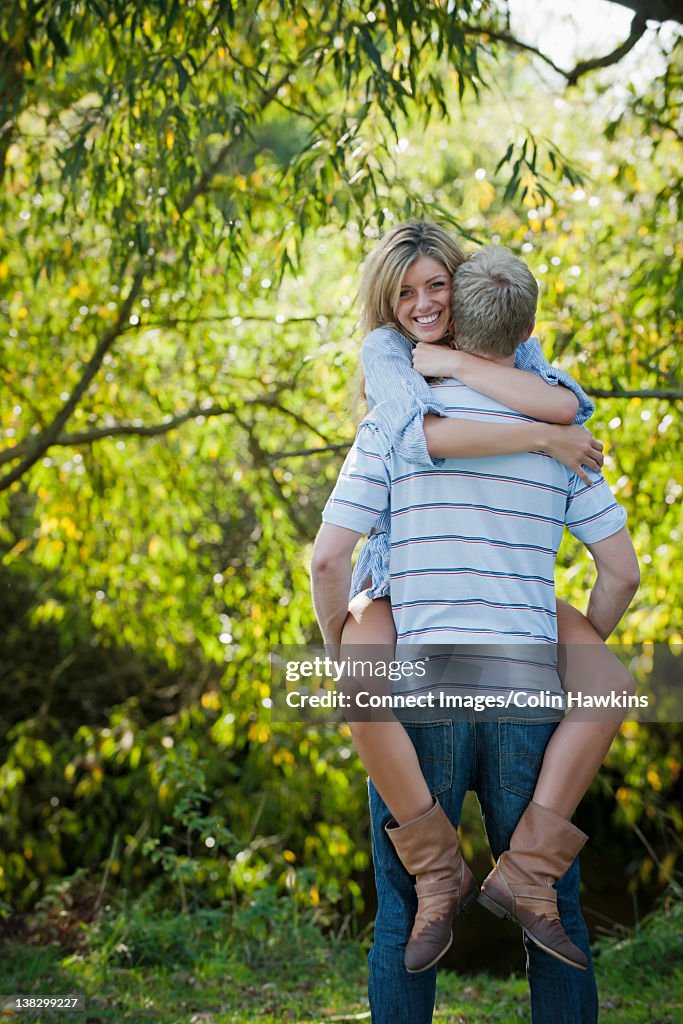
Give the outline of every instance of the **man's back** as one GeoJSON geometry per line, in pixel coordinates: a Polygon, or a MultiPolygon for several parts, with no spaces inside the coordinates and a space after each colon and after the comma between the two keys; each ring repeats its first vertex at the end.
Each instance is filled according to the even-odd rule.
{"type": "MultiPolygon", "coordinates": [[[[473,459],[449,459],[440,467],[424,468],[412,465],[397,455],[380,431],[373,429],[371,421],[361,430],[325,512],[325,520],[356,529],[360,516],[384,509],[391,495],[391,597],[399,644],[523,643],[555,644],[557,638],[554,585],[555,558],[565,524],[586,544],[620,530],[626,517],[600,476],[589,487],[565,467],[541,452],[473,459]]],[[[452,379],[431,386],[449,415],[471,419],[515,422],[526,418],[452,379]]]]}

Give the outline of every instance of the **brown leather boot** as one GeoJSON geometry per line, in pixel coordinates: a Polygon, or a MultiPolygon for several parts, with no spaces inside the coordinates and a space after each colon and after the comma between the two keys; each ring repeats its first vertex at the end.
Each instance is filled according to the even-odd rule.
{"type": "Polygon", "coordinates": [[[404,962],[407,972],[415,973],[428,969],[447,951],[452,942],[452,918],[474,901],[479,891],[473,875],[461,855],[457,832],[436,799],[431,810],[420,817],[402,826],[388,824],[385,829],[402,863],[408,872],[416,877],[415,887],[418,899],[418,907],[412,931],[405,951],[404,962]]]}
{"type": "Polygon", "coordinates": [[[583,970],[587,968],[587,957],[567,936],[561,924],[557,904],[557,894],[552,884],[564,875],[587,840],[587,836],[561,815],[532,801],[528,806],[517,825],[510,842],[509,850],[502,853],[496,865],[482,885],[479,902],[499,917],[507,915],[520,925],[525,933],[533,942],[552,956],[573,967],[583,970]]]}

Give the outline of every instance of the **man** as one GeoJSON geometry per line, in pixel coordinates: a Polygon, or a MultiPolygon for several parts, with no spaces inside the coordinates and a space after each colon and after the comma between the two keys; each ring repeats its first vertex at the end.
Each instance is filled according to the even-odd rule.
{"type": "MultiPolygon", "coordinates": [[[[552,571],[564,524],[587,545],[599,573],[590,603],[605,636],[625,611],[636,587],[637,567],[621,510],[603,479],[594,474],[590,485],[542,453],[447,461],[441,466],[418,470],[400,457],[371,415],[361,426],[326,510],[311,562],[314,601],[325,643],[338,645],[347,607],[351,554],[359,538],[389,506],[391,517],[391,599],[399,644],[538,644],[545,650],[557,640],[552,571]]],[[[536,717],[520,723],[521,712],[500,721],[486,721],[475,713],[463,721],[422,723],[408,729],[429,787],[453,825],[457,826],[466,790],[477,791],[494,857],[498,858],[537,805],[530,803],[544,751],[556,722],[536,717]]],[[[370,791],[373,849],[378,898],[375,942],[370,958],[370,999],[374,1024],[429,1024],[434,1004],[436,969],[409,975],[402,963],[415,905],[411,878],[394,854],[401,829],[391,828],[391,816],[372,785],[370,791]]],[[[459,347],[512,366],[516,347],[532,332],[538,288],[526,266],[504,249],[480,249],[456,273],[453,285],[453,313],[459,347]]],[[[537,943],[526,942],[534,1024],[592,1024],[597,1018],[597,999],[586,930],[578,899],[578,830],[564,821],[571,854],[557,872],[557,903],[563,928],[587,969],[579,972],[549,956],[537,943]]],[[[483,421],[514,415],[503,406],[451,379],[433,385],[448,415],[483,421]]],[[[513,870],[506,868],[485,882],[482,901],[497,913],[513,870]]]]}

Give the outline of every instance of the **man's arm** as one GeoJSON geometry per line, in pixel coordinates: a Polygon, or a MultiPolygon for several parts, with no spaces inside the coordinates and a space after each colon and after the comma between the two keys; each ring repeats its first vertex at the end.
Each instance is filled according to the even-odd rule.
{"type": "Polygon", "coordinates": [[[390,487],[389,460],[390,444],[378,426],[368,419],[360,424],[355,441],[343,465],[333,491],[323,511],[323,524],[315,541],[311,563],[312,593],[314,607],[325,644],[329,647],[338,647],[344,623],[347,617],[351,577],[351,555],[360,537],[374,527],[379,516],[388,508],[390,487]]]}
{"type": "Polygon", "coordinates": [[[636,554],[628,530],[624,527],[618,532],[603,540],[586,545],[594,559],[597,571],[597,578],[591,591],[586,616],[604,640],[611,634],[628,607],[639,586],[640,573],[636,554]]]}
{"type": "Polygon", "coordinates": [[[324,522],[315,541],[311,562],[311,586],[314,609],[326,647],[336,651],[340,645],[342,629],[347,616],[351,578],[351,556],[361,534],[346,528],[324,522]]]}

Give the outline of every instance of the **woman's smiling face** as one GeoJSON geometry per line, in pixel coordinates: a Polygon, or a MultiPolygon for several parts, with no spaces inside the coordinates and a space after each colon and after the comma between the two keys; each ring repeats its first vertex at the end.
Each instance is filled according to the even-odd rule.
{"type": "Polygon", "coordinates": [[[444,338],[450,323],[451,276],[443,264],[430,256],[420,256],[409,268],[404,277],[400,292],[400,296],[395,312],[398,322],[410,336],[420,342],[438,342],[444,338]]]}

